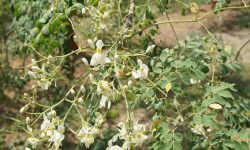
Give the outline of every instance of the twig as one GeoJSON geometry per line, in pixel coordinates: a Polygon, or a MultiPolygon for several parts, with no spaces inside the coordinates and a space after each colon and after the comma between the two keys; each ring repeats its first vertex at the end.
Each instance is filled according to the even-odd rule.
{"type": "Polygon", "coordinates": [[[170,21],[168,20],[154,23],[142,29],[127,37],[127,38],[131,38],[147,29],[152,27],[155,26],[162,24],[169,23],[186,23],[197,22],[201,20],[207,16],[213,13],[224,10],[237,9],[243,9],[250,8],[250,6],[235,6],[233,7],[226,7],[217,9],[210,11],[205,14],[201,16],[196,19],[180,20],[172,20],[170,21]]]}
{"type": "Polygon", "coordinates": [[[250,39],[246,41],[240,48],[237,53],[235,57],[235,60],[236,62],[240,54],[244,48],[249,42],[250,44],[250,39]]]}
{"type": "MultiPolygon", "coordinates": [[[[179,44],[179,40],[173,25],[174,24],[170,23],[171,28],[173,32],[178,45],[181,46],[179,44]]],[[[169,21],[171,20],[168,14],[166,12],[165,15],[169,21]]]]}

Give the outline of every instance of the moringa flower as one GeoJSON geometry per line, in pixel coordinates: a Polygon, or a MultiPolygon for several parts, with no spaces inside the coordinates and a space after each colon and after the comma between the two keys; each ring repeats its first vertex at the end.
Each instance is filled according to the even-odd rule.
{"type": "Polygon", "coordinates": [[[99,129],[93,126],[94,127],[92,127],[86,123],[84,123],[84,124],[80,130],[77,135],[81,143],[84,143],[87,148],[89,148],[89,147],[93,142],[94,144],[94,139],[96,135],[97,134],[99,133],[99,129]]]}
{"type": "Polygon", "coordinates": [[[98,40],[96,43],[96,53],[94,53],[91,59],[90,64],[91,66],[95,66],[101,64],[99,65],[103,65],[107,63],[110,63],[111,61],[106,55],[106,54],[101,52],[104,45],[103,41],[102,40],[98,40]]]}
{"type": "Polygon", "coordinates": [[[91,66],[95,66],[101,64],[99,65],[103,65],[107,63],[110,63],[111,61],[106,55],[105,53],[97,52],[92,56],[90,63],[91,66]]]}
{"type": "Polygon", "coordinates": [[[100,108],[105,107],[106,107],[106,103],[108,103],[107,108],[110,109],[111,103],[111,102],[108,97],[107,97],[103,95],[102,95],[100,103],[100,108]]]}
{"type": "Polygon", "coordinates": [[[39,141],[40,140],[34,137],[29,137],[27,140],[27,141],[32,147],[34,150],[37,146],[39,141]]]}
{"type": "Polygon", "coordinates": [[[137,63],[138,63],[140,68],[138,69],[140,70],[136,70],[132,72],[132,76],[137,79],[139,78],[144,79],[148,77],[148,73],[149,69],[147,65],[142,63],[143,62],[139,59],[138,58],[137,63]]]}
{"type": "Polygon", "coordinates": [[[111,88],[110,90],[109,83],[107,81],[101,80],[98,82],[97,88],[97,92],[104,95],[109,95],[111,92],[111,88]]]}
{"type": "Polygon", "coordinates": [[[56,130],[54,130],[53,134],[49,140],[49,141],[53,143],[56,149],[58,149],[60,147],[61,143],[65,136],[64,135],[64,134],[56,130]]]}
{"type": "Polygon", "coordinates": [[[114,136],[113,137],[108,143],[109,147],[112,147],[112,143],[116,142],[118,139],[119,138],[120,140],[124,140],[124,142],[122,146],[122,149],[130,149],[132,145],[139,146],[143,145],[141,144],[149,137],[145,134],[146,128],[146,126],[142,124],[139,124],[138,121],[133,120],[131,126],[132,126],[132,130],[128,130],[126,124],[124,122],[120,122],[118,125],[119,129],[119,133],[114,136]]]}
{"type": "Polygon", "coordinates": [[[125,150],[121,147],[116,145],[114,146],[110,146],[105,149],[107,150],[125,150]]]}
{"type": "Polygon", "coordinates": [[[107,107],[109,109],[111,105],[111,101],[109,99],[109,95],[113,94],[112,93],[112,91],[110,87],[109,88],[109,83],[106,81],[103,80],[99,81],[99,82],[97,86],[97,91],[99,94],[103,94],[102,95],[100,102],[100,108],[105,107],[106,107],[106,103],[108,104],[107,107]]]}

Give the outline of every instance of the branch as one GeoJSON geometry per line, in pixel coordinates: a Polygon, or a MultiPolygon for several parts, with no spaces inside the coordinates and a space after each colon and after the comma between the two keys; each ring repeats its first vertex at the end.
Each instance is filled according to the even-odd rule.
{"type": "Polygon", "coordinates": [[[208,12],[201,16],[196,19],[182,20],[168,20],[154,23],[136,32],[130,36],[126,37],[129,38],[131,38],[139,33],[140,33],[145,30],[154,26],[161,25],[159,24],[172,23],[185,23],[196,22],[200,21],[207,16],[213,13],[224,10],[237,9],[243,9],[250,8],[250,6],[236,6],[234,7],[226,7],[213,10],[208,12]]]}
{"type": "Polygon", "coordinates": [[[250,39],[248,40],[241,46],[236,55],[235,60],[236,62],[240,54],[244,48],[249,42],[250,44],[250,39]]]}

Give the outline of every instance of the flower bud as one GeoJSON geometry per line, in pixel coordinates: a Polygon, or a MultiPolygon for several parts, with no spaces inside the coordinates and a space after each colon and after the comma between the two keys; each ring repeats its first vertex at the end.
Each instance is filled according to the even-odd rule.
{"type": "Polygon", "coordinates": [[[84,6],[81,11],[82,15],[86,13],[86,8],[84,6]]]}
{"type": "Polygon", "coordinates": [[[28,110],[29,106],[27,103],[25,106],[20,109],[20,113],[24,113],[28,110]]]}
{"type": "Polygon", "coordinates": [[[81,96],[78,100],[79,103],[82,103],[83,102],[83,98],[81,96]]]}
{"type": "Polygon", "coordinates": [[[128,86],[130,89],[133,85],[133,84],[132,80],[129,80],[128,82],[128,86]]]}
{"type": "Polygon", "coordinates": [[[56,111],[54,110],[51,111],[51,115],[52,119],[54,117],[56,117],[56,111]]]}
{"type": "Polygon", "coordinates": [[[73,38],[76,43],[77,41],[77,36],[75,35],[74,34],[73,38]]]}
{"type": "Polygon", "coordinates": [[[116,54],[115,53],[114,59],[117,61],[119,58],[120,57],[116,54]]]}
{"type": "Polygon", "coordinates": [[[53,58],[50,54],[47,59],[48,59],[49,62],[52,61],[53,58]]]}
{"type": "Polygon", "coordinates": [[[34,63],[37,61],[35,59],[31,59],[31,62],[34,63]]]}
{"type": "Polygon", "coordinates": [[[32,71],[36,72],[40,71],[40,68],[37,66],[33,66],[31,67],[32,71]]]}
{"type": "Polygon", "coordinates": [[[72,94],[75,94],[75,92],[73,88],[70,90],[71,95],[72,94]]]}
{"type": "Polygon", "coordinates": [[[86,58],[82,58],[82,60],[85,65],[89,65],[89,64],[86,58]]]}
{"type": "Polygon", "coordinates": [[[80,91],[84,93],[86,90],[84,86],[85,85],[81,85],[80,87],[80,91]]]}
{"type": "Polygon", "coordinates": [[[29,125],[30,123],[30,118],[28,117],[26,117],[26,124],[29,125]]]}
{"type": "Polygon", "coordinates": [[[36,74],[34,72],[30,71],[28,71],[28,75],[33,78],[36,78],[36,74]]]}
{"type": "Polygon", "coordinates": [[[93,40],[89,39],[87,41],[90,48],[94,49],[95,47],[93,40]]]}
{"type": "Polygon", "coordinates": [[[33,130],[32,129],[28,124],[27,129],[28,131],[32,133],[33,130]]]}

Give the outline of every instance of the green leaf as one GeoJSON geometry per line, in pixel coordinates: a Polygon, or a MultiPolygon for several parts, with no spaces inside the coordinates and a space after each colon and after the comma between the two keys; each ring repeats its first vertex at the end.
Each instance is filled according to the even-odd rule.
{"type": "Polygon", "coordinates": [[[222,90],[218,92],[218,95],[223,96],[221,97],[229,98],[233,99],[234,98],[232,94],[230,94],[232,93],[226,90],[222,90]]]}
{"type": "Polygon", "coordinates": [[[160,56],[160,59],[163,64],[166,60],[167,58],[167,52],[164,50],[163,50],[160,56]]]}
{"type": "Polygon", "coordinates": [[[183,137],[182,134],[178,133],[174,133],[174,138],[173,136],[174,140],[181,142],[179,141],[182,141],[183,137]]]}
{"type": "Polygon", "coordinates": [[[153,72],[158,74],[162,73],[162,69],[160,68],[154,67],[152,68],[153,72]]]}
{"type": "Polygon", "coordinates": [[[199,107],[197,110],[198,115],[199,114],[203,113],[206,109],[208,107],[204,106],[199,107]]]}
{"type": "Polygon", "coordinates": [[[173,147],[172,145],[173,149],[174,150],[182,150],[182,147],[180,142],[173,142],[173,147]]]}
{"type": "Polygon", "coordinates": [[[201,116],[199,115],[194,115],[193,120],[194,123],[197,124],[202,124],[202,120],[203,121],[201,116]]]}
{"type": "Polygon", "coordinates": [[[145,95],[149,97],[153,97],[155,93],[154,94],[154,90],[151,88],[147,88],[146,93],[145,91],[145,95]]]}

